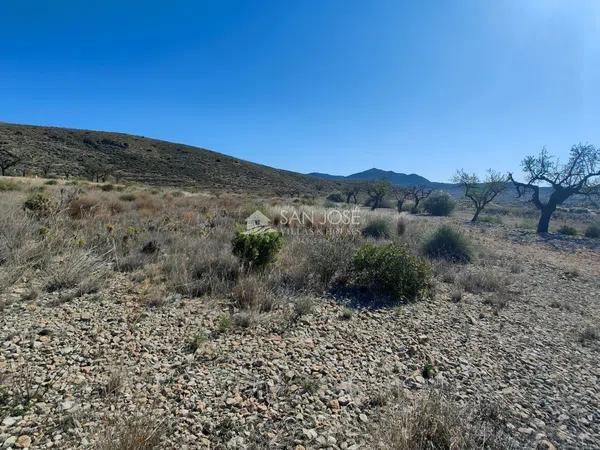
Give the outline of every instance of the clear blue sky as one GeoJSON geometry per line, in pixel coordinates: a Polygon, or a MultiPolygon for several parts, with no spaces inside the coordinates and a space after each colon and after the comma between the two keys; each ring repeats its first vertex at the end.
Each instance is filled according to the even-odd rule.
{"type": "Polygon", "coordinates": [[[268,165],[302,172],[319,171],[344,175],[373,167],[404,172],[415,172],[437,181],[447,181],[456,168],[517,170],[522,156],[546,145],[550,151],[565,156],[571,144],[581,141],[600,144],[600,2],[571,0],[369,1],[342,0],[252,1],[130,1],[2,0],[0,7],[0,121],[128,132],[201,146],[268,165]]]}

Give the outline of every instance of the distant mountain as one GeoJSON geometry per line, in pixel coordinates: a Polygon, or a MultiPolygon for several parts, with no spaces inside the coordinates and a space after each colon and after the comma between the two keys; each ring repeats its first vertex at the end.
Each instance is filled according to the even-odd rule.
{"type": "Polygon", "coordinates": [[[329,180],[361,180],[366,181],[385,180],[395,185],[404,186],[423,186],[435,188],[442,188],[445,186],[454,186],[449,184],[432,182],[424,177],[416,174],[409,174],[399,173],[392,171],[385,171],[377,168],[373,168],[368,170],[346,176],[333,175],[315,172],[307,174],[309,175],[329,180]]]}

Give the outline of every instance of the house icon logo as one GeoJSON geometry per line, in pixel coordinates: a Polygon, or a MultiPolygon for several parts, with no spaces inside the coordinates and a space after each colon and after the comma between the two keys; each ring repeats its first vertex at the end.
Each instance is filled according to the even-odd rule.
{"type": "Polygon", "coordinates": [[[270,219],[260,211],[258,210],[246,218],[246,231],[262,231],[271,229],[270,224],[270,219]]]}

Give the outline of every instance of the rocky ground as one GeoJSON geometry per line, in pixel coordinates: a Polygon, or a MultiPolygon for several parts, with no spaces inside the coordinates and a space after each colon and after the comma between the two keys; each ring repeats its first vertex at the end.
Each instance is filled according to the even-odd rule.
{"type": "Polygon", "coordinates": [[[523,448],[600,449],[600,343],[587,330],[597,330],[600,323],[600,260],[598,250],[579,246],[564,249],[536,239],[515,239],[494,227],[472,229],[486,251],[476,266],[503,280],[494,292],[471,293],[459,288],[452,272],[440,277],[432,300],[394,308],[349,310],[331,298],[314,299],[314,307],[296,321],[285,318],[283,309],[261,319],[259,326],[248,328],[229,327],[227,300],[185,300],[175,297],[153,309],[139,303],[140,289],[130,276],[116,274],[107,290],[62,303],[57,294],[44,294],[30,300],[24,287],[4,296],[6,304],[0,316],[0,383],[6,386],[0,396],[4,406],[0,427],[0,448],[87,448],[126,419],[141,417],[151,421],[163,437],[163,448],[293,448],[372,449],[373,431],[377,427],[389,393],[400,390],[413,397],[429,387],[441,387],[459,402],[496,405],[506,429],[523,448]]]}

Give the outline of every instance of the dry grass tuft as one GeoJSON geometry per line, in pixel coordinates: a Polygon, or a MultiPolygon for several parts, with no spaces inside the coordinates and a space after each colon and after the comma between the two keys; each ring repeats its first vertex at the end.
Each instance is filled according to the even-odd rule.
{"type": "Polygon", "coordinates": [[[130,419],[109,429],[97,442],[95,448],[97,450],[153,450],[162,448],[161,443],[162,434],[164,433],[164,424],[154,421],[147,416],[143,417],[130,419]]]}
{"type": "Polygon", "coordinates": [[[436,392],[428,392],[412,401],[405,399],[400,403],[396,402],[387,411],[375,437],[376,443],[375,448],[390,450],[479,450],[484,448],[490,450],[508,450],[516,447],[503,432],[494,412],[473,408],[460,407],[440,393],[436,392]]]}

